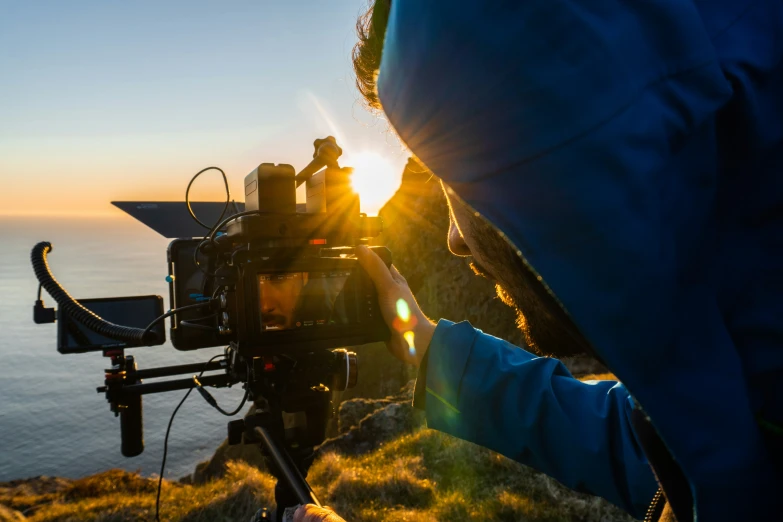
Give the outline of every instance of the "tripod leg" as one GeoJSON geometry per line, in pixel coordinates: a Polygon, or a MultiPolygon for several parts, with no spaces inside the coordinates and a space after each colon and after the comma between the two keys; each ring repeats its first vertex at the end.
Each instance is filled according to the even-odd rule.
{"type": "Polygon", "coordinates": [[[290,453],[278,445],[266,428],[256,427],[254,431],[264,448],[265,452],[269,459],[273,473],[277,479],[275,490],[275,499],[277,507],[276,521],[281,522],[284,509],[300,504],[313,504],[321,506],[312,489],[305,479],[305,477],[314,457],[313,448],[302,448],[292,449],[290,453]]]}
{"type": "Polygon", "coordinates": [[[273,476],[277,479],[275,491],[275,499],[277,506],[275,520],[281,522],[286,508],[302,504],[321,505],[305,478],[314,458],[314,447],[324,440],[326,423],[330,410],[330,392],[325,386],[293,394],[286,395],[284,403],[278,400],[272,401],[266,399],[256,402],[257,410],[251,423],[248,427],[252,441],[260,443],[273,476]],[[304,412],[306,421],[303,425],[304,430],[294,434],[291,441],[297,444],[285,444],[285,430],[282,412],[304,412]]]}
{"type": "Polygon", "coordinates": [[[305,478],[314,457],[314,453],[311,448],[296,449],[289,453],[294,464],[301,475],[303,481],[310,492],[310,500],[303,502],[295,492],[282,480],[279,477],[275,487],[275,500],[277,507],[275,518],[275,522],[283,522],[283,515],[285,508],[307,503],[314,504],[320,506],[320,504],[307,483],[305,478]]]}

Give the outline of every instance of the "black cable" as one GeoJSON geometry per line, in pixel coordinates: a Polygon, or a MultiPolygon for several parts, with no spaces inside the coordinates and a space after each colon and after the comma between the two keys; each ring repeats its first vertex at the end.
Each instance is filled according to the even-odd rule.
{"type": "Polygon", "coordinates": [[[210,315],[204,316],[196,318],[188,319],[189,322],[193,322],[204,321],[204,320],[217,318],[219,316],[216,314],[212,314],[210,315]]]}
{"type": "Polygon", "coordinates": [[[259,211],[255,210],[248,211],[244,211],[230,216],[224,219],[216,225],[207,237],[212,242],[214,242],[214,237],[215,233],[225,226],[229,222],[240,217],[251,215],[256,215],[260,213],[259,211]]]}
{"type": "Polygon", "coordinates": [[[178,313],[186,310],[193,309],[209,305],[213,302],[211,298],[209,301],[188,305],[171,310],[158,317],[151,322],[144,331],[144,335],[151,331],[154,326],[158,323],[164,320],[168,317],[172,316],[178,313]]]}
{"type": "Polygon", "coordinates": [[[250,211],[240,212],[236,202],[230,199],[230,193],[226,176],[223,170],[217,167],[208,167],[200,171],[191,179],[186,190],[186,204],[191,217],[200,225],[209,231],[204,240],[199,243],[194,250],[193,259],[194,263],[199,270],[206,275],[214,278],[220,266],[217,267],[214,272],[209,272],[208,268],[204,269],[198,261],[198,254],[206,241],[214,245],[215,233],[233,219],[246,215],[257,214],[257,211],[250,211]],[[196,178],[201,174],[211,169],[214,169],[219,171],[223,177],[226,190],[226,201],[222,212],[215,225],[211,228],[207,226],[196,217],[192,210],[189,200],[189,190],[196,178]],[[229,204],[233,204],[234,211],[235,213],[224,220],[229,204]]]}
{"type": "MultiPolygon", "coordinates": [[[[187,208],[190,215],[196,222],[208,231],[208,236],[212,236],[216,226],[224,217],[228,209],[229,204],[233,203],[235,212],[238,212],[238,208],[235,202],[231,200],[230,192],[226,175],[224,171],[218,167],[211,166],[201,170],[192,177],[186,189],[185,199],[187,208]],[[194,213],[190,204],[189,197],[189,192],[192,185],[198,176],[207,171],[213,169],[219,171],[222,175],[226,192],[226,199],[224,207],[214,226],[210,227],[203,223],[194,213]]],[[[202,267],[198,260],[198,254],[204,243],[202,240],[196,247],[194,251],[193,260],[197,268],[203,273],[208,276],[215,277],[216,273],[212,273],[202,267]]],[[[214,243],[213,238],[208,241],[214,243]]]]}
{"type": "Polygon", "coordinates": [[[160,521],[159,515],[160,499],[164,471],[167,455],[169,433],[175,416],[178,411],[193,390],[192,386],[186,393],[173,412],[169,422],[164,440],[164,450],[162,460],[161,469],[157,491],[156,504],[156,522],[160,521]]]}
{"type": "MultiPolygon", "coordinates": [[[[215,272],[209,272],[208,269],[203,268],[201,264],[198,260],[198,255],[202,247],[206,243],[210,243],[215,244],[212,240],[206,238],[199,242],[194,250],[193,261],[197,268],[204,274],[209,277],[216,277],[217,273],[221,266],[216,267],[215,272]]],[[[205,282],[206,284],[206,277],[205,282]]]]}
{"type": "Polygon", "coordinates": [[[37,300],[39,301],[41,300],[42,290],[42,286],[44,286],[40,283],[39,282],[39,287],[37,296],[37,300]]]}
{"type": "Polygon", "coordinates": [[[198,324],[199,322],[212,319],[212,320],[217,319],[218,315],[213,313],[212,315],[195,318],[187,320],[179,320],[178,326],[190,327],[192,328],[205,330],[214,331],[216,327],[215,325],[209,326],[202,324],[198,324]]]}
{"type": "Polygon", "coordinates": [[[187,321],[181,320],[178,325],[182,327],[195,329],[212,332],[216,330],[215,326],[208,326],[194,323],[193,321],[187,321]]]}
{"type": "MultiPolygon", "coordinates": [[[[195,383],[194,386],[188,389],[185,395],[181,400],[173,412],[168,424],[164,440],[164,450],[162,460],[156,499],[156,511],[155,518],[157,522],[160,522],[159,514],[160,498],[167,454],[168,444],[168,440],[173,421],[178,411],[195,387],[195,383]]],[[[200,372],[199,377],[202,376],[209,364],[219,357],[226,357],[225,353],[213,356],[205,365],[205,369],[200,372]]]]}
{"type": "Polygon", "coordinates": [[[207,243],[215,244],[215,234],[227,224],[233,220],[245,216],[259,214],[259,211],[254,210],[250,211],[245,211],[234,214],[226,218],[217,224],[210,231],[201,242],[199,242],[194,250],[193,261],[197,268],[204,274],[210,277],[215,277],[220,266],[217,267],[214,272],[210,272],[202,267],[198,260],[198,255],[204,244],[207,243]]]}
{"type": "Polygon", "coordinates": [[[249,396],[248,390],[246,389],[242,400],[237,408],[232,412],[228,413],[218,406],[216,406],[219,412],[226,416],[233,416],[237,414],[241,411],[247,400],[249,396]]]}
{"type": "Polygon", "coordinates": [[[233,416],[240,412],[248,397],[249,393],[247,387],[242,400],[237,408],[231,412],[227,412],[219,406],[216,399],[205,389],[203,387],[195,375],[193,379],[197,389],[204,399],[209,404],[219,411],[222,414],[226,416],[233,416]]]}
{"type": "Polygon", "coordinates": [[[216,170],[220,172],[223,178],[226,192],[226,200],[223,211],[217,221],[220,222],[223,218],[228,209],[231,199],[227,177],[224,171],[218,167],[211,166],[201,170],[192,177],[187,187],[186,191],[185,200],[188,211],[191,217],[200,225],[207,230],[211,230],[211,228],[205,224],[196,216],[191,207],[189,199],[189,192],[194,181],[202,174],[210,170],[216,170]]]}
{"type": "Polygon", "coordinates": [[[144,345],[151,341],[146,330],[114,324],[102,318],[76,301],[60,284],[54,277],[48,264],[47,255],[53,249],[50,242],[40,242],[33,247],[31,254],[31,261],[34,271],[39,283],[58,304],[61,312],[66,313],[75,320],[94,332],[110,338],[127,342],[137,345],[144,345]]]}

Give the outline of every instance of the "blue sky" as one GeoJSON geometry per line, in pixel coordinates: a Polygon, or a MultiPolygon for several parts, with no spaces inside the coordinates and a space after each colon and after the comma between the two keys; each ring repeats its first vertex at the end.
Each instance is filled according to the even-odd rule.
{"type": "MultiPolygon", "coordinates": [[[[311,158],[313,139],[338,132],[347,155],[369,150],[386,157],[399,172],[407,157],[384,122],[364,110],[354,85],[349,53],[355,42],[355,23],[367,0],[218,2],[0,1],[0,214],[111,213],[110,199],[183,199],[185,186],[193,173],[209,165],[221,166],[228,173],[233,193],[239,197],[242,178],[260,162],[290,163],[300,169],[311,158]]],[[[221,199],[220,183],[216,177],[202,183],[195,199],[221,199]]]]}

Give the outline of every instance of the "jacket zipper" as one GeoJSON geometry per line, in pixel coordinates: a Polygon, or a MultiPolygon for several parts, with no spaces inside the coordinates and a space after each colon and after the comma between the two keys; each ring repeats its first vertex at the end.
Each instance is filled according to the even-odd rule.
{"type": "Polygon", "coordinates": [[[659,487],[654,496],[649,506],[643,522],[657,522],[657,519],[659,519],[661,514],[661,502],[663,499],[663,491],[661,487],[659,487]]]}

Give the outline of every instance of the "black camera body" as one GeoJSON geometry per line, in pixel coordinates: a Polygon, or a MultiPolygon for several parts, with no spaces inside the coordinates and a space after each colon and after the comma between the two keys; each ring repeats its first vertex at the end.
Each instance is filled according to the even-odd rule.
{"type": "MultiPolygon", "coordinates": [[[[359,345],[388,339],[389,333],[378,307],[376,290],[369,277],[353,258],[344,257],[346,249],[335,250],[317,249],[311,255],[275,250],[240,250],[232,253],[230,265],[222,268],[214,277],[209,277],[193,265],[192,259],[201,240],[173,240],[168,249],[170,301],[174,309],[217,296],[216,312],[208,322],[193,323],[193,319],[205,316],[204,311],[195,310],[183,312],[173,317],[170,332],[171,343],[179,350],[191,350],[235,343],[240,354],[248,358],[285,353],[291,355],[299,352],[359,345]],[[271,316],[277,325],[268,324],[270,317],[264,314],[265,288],[278,285],[291,298],[294,290],[299,290],[297,301],[291,311],[290,322],[284,322],[281,317],[271,316]]],[[[384,247],[372,247],[382,259],[391,265],[391,253],[384,247]]]]}
{"type": "MultiPolygon", "coordinates": [[[[335,157],[329,162],[329,154],[336,146],[332,140],[319,140],[316,144],[316,159],[326,163],[326,167],[312,175],[297,176],[291,165],[262,164],[245,177],[245,211],[228,222],[225,233],[202,239],[177,239],[170,244],[168,251],[170,300],[173,310],[211,299],[213,312],[210,316],[202,310],[187,310],[173,317],[170,335],[173,345],[182,351],[234,343],[241,356],[254,357],[301,353],[388,340],[389,332],[378,307],[376,291],[366,272],[358,265],[353,248],[379,233],[382,228],[380,218],[361,215],[359,198],[350,187],[351,168],[339,168],[335,157]],[[296,205],[296,187],[306,182],[307,204],[296,205]]],[[[384,247],[373,247],[387,265],[391,265],[391,253],[384,247]]]]}

